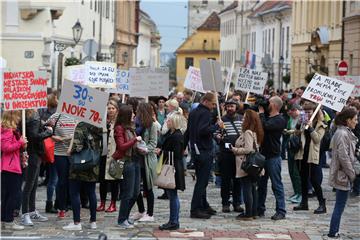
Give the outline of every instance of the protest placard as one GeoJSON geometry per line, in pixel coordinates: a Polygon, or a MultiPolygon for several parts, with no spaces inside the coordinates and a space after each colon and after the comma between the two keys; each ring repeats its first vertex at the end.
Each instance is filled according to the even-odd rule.
{"type": "Polygon", "coordinates": [[[116,75],[117,73],[116,68],[116,64],[114,63],[103,62],[87,61],[85,64],[85,74],[86,82],[89,86],[93,87],[106,88],[115,88],[116,86],[116,75]]]}
{"type": "Polygon", "coordinates": [[[82,84],[73,82],[71,81],[65,80],[63,84],[62,92],[60,98],[57,109],[57,112],[68,115],[69,116],[80,121],[83,121],[98,127],[106,127],[106,107],[109,95],[110,94],[90,87],[82,84]]]}
{"type": "Polygon", "coordinates": [[[355,86],[351,94],[352,97],[359,97],[360,95],[360,76],[351,76],[345,75],[347,76],[335,76],[334,78],[338,79],[347,83],[351,84],[355,86]]]}
{"type": "Polygon", "coordinates": [[[67,66],[65,69],[65,76],[64,78],[71,81],[76,82],[87,85],[86,79],[87,79],[85,75],[85,65],[74,65],[72,66],[67,66]]]}
{"type": "Polygon", "coordinates": [[[188,89],[195,90],[193,91],[205,93],[205,91],[203,88],[201,77],[200,69],[190,66],[187,73],[184,83],[184,87],[188,89]]]}
{"type": "Polygon", "coordinates": [[[15,110],[30,109],[47,108],[47,92],[48,74],[44,71],[26,71],[22,72],[5,72],[3,75],[3,92],[4,110],[15,110]]]}
{"type": "Polygon", "coordinates": [[[135,97],[140,97],[144,98],[151,96],[167,96],[169,93],[169,69],[166,67],[159,68],[130,68],[130,81],[129,85],[130,91],[130,96],[135,97]]]}
{"type": "Polygon", "coordinates": [[[130,93],[129,88],[129,72],[128,70],[124,70],[118,69],[117,71],[116,84],[116,88],[110,88],[105,90],[108,92],[113,93],[128,94],[130,93]]]}
{"type": "Polygon", "coordinates": [[[310,83],[309,83],[302,96],[302,98],[309,100],[313,102],[321,104],[330,108],[336,111],[340,112],[346,104],[348,98],[349,98],[354,87],[354,85],[347,83],[337,79],[315,73],[310,83]]]}
{"type": "Polygon", "coordinates": [[[236,79],[235,89],[243,91],[262,95],[264,91],[268,76],[268,74],[267,73],[253,70],[254,69],[242,68],[240,67],[237,80],[236,79]]]}
{"type": "Polygon", "coordinates": [[[0,55],[0,103],[4,102],[3,101],[3,74],[7,65],[7,61],[3,58],[0,55]]]}
{"type": "Polygon", "coordinates": [[[221,68],[220,63],[214,60],[213,60],[204,59],[200,61],[200,69],[203,88],[206,91],[211,91],[222,92],[224,89],[224,83],[222,80],[221,68]]]}

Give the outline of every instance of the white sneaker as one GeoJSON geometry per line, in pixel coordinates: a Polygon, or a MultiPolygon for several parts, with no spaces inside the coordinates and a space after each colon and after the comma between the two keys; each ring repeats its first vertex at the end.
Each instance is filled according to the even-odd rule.
{"type": "Polygon", "coordinates": [[[81,223],[75,224],[72,222],[70,223],[66,226],[63,227],[63,230],[72,231],[78,231],[82,230],[82,228],[81,223]]]}
{"type": "Polygon", "coordinates": [[[154,222],[154,217],[152,216],[147,215],[149,214],[145,214],[145,215],[137,221],[142,222],[154,222]]]}
{"type": "Polygon", "coordinates": [[[122,223],[117,225],[119,228],[124,229],[130,229],[134,228],[134,225],[132,225],[126,220],[122,223]]]}
{"type": "Polygon", "coordinates": [[[15,231],[20,230],[24,230],[24,226],[19,225],[16,221],[12,221],[14,222],[5,223],[4,227],[6,228],[4,229],[10,229],[15,231]]]}
{"type": "Polygon", "coordinates": [[[130,218],[135,221],[136,221],[142,218],[145,214],[146,213],[142,213],[138,212],[134,214],[133,214],[130,218]]]}
{"type": "Polygon", "coordinates": [[[90,225],[90,229],[97,229],[97,226],[96,222],[91,222],[90,225]]]}
{"type": "Polygon", "coordinates": [[[43,222],[48,221],[48,218],[42,215],[36,210],[35,211],[30,213],[30,218],[35,221],[43,222]]]}
{"type": "Polygon", "coordinates": [[[32,226],[34,225],[32,221],[31,220],[29,213],[26,213],[22,215],[21,220],[21,225],[28,226],[32,226]]]}

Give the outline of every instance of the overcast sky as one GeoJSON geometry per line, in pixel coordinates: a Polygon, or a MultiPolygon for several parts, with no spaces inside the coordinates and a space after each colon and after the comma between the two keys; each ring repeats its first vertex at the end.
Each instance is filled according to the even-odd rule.
{"type": "Polygon", "coordinates": [[[179,0],[175,1],[171,0],[142,0],[140,3],[140,8],[144,11],[150,15],[157,25],[161,36],[161,43],[162,45],[161,52],[173,52],[177,49],[187,36],[187,9],[187,0],[179,0]]]}

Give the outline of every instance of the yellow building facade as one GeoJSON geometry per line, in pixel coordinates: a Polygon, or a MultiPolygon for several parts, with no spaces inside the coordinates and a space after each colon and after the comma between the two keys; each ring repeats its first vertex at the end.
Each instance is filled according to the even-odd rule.
{"type": "Polygon", "coordinates": [[[312,72],[317,72],[324,75],[335,76],[337,71],[337,65],[341,58],[341,41],[343,1],[320,1],[322,0],[312,1],[300,0],[293,2],[292,35],[292,45],[291,54],[292,58],[291,65],[291,80],[290,84],[292,88],[306,85],[305,76],[312,72]]]}
{"type": "Polygon", "coordinates": [[[183,84],[189,67],[192,66],[200,69],[200,60],[205,59],[213,59],[219,61],[220,57],[220,19],[214,11],[199,28],[188,38],[184,42],[176,51],[176,73],[178,86],[176,90],[181,91],[184,89],[183,84]]]}

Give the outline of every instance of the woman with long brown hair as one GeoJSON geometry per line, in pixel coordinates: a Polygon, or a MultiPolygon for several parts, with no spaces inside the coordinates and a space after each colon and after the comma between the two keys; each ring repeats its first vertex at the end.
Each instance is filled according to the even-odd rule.
{"type": "Polygon", "coordinates": [[[257,180],[250,177],[241,167],[242,163],[246,160],[246,155],[259,149],[259,146],[262,144],[264,136],[264,132],[261,121],[258,115],[255,111],[249,109],[245,111],[244,118],[242,126],[242,133],[236,141],[235,145],[232,150],[236,156],[236,177],[241,178],[243,190],[243,194],[245,206],[245,212],[235,217],[239,220],[252,220],[257,214],[257,200],[258,196],[257,189],[257,180]]]}

